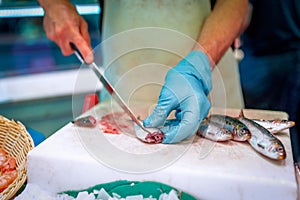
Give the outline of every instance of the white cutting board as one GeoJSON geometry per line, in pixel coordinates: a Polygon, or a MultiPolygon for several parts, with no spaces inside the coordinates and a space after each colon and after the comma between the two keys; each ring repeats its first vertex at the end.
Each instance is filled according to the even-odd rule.
{"type": "MultiPolygon", "coordinates": [[[[287,153],[287,158],[283,161],[273,161],[255,152],[248,143],[236,142],[216,143],[197,136],[193,139],[174,145],[148,145],[127,134],[113,135],[103,134],[98,127],[93,129],[75,127],[71,122],[31,151],[28,156],[28,183],[36,184],[51,193],[55,193],[67,190],[79,190],[98,184],[117,180],[152,181],[158,181],[170,185],[193,195],[198,199],[278,199],[293,200],[297,199],[297,188],[290,139],[288,132],[278,135],[279,139],[283,142],[287,153]]],[[[267,119],[282,118],[287,118],[286,113],[280,112],[256,110],[244,110],[246,117],[267,119]]],[[[95,107],[89,113],[99,118],[103,115],[111,111],[111,104],[100,104],[95,107]]],[[[235,116],[239,115],[239,110],[228,109],[225,113],[223,109],[212,109],[212,113],[220,113],[235,116]]],[[[136,106],[135,108],[147,115],[148,111],[136,106]]]]}

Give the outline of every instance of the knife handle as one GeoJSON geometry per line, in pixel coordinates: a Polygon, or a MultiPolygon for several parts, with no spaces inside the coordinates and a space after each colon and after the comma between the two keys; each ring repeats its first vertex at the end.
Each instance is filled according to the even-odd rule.
{"type": "Polygon", "coordinates": [[[71,48],[74,50],[74,53],[79,60],[82,64],[85,63],[84,57],[82,55],[75,44],[74,43],[70,43],[71,48]]]}

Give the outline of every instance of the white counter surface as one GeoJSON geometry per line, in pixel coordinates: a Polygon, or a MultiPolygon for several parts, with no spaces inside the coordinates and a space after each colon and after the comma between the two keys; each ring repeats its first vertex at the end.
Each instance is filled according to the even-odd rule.
{"type": "MultiPolygon", "coordinates": [[[[290,139],[287,131],[278,135],[279,139],[283,142],[287,153],[287,158],[283,161],[273,161],[255,152],[247,142],[236,142],[216,143],[196,136],[193,142],[191,139],[177,145],[151,145],[145,144],[126,134],[115,135],[103,134],[98,127],[93,129],[75,127],[71,122],[64,127],[30,152],[28,156],[28,183],[36,184],[53,194],[62,191],[83,189],[98,184],[117,180],[152,181],[157,181],[165,183],[191,194],[200,199],[289,199],[293,200],[297,199],[297,188],[290,139]]],[[[286,113],[257,110],[245,110],[246,117],[270,119],[287,117],[286,113]]],[[[111,111],[108,105],[98,105],[89,113],[99,117],[111,111]]],[[[227,110],[227,115],[237,116],[240,110],[227,110]]],[[[214,114],[221,111],[217,109],[213,109],[214,114]]]]}

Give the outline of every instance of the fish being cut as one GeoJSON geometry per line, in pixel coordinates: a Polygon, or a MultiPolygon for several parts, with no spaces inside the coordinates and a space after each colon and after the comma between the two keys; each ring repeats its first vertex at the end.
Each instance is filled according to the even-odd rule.
{"type": "Polygon", "coordinates": [[[248,127],[251,133],[251,138],[248,139],[249,144],[258,152],[267,157],[276,160],[282,160],[286,158],[286,152],[284,146],[280,140],[272,134],[265,128],[259,124],[252,120],[245,117],[244,116],[242,111],[241,114],[239,118],[238,119],[248,127]]]}
{"type": "Polygon", "coordinates": [[[228,130],[219,126],[217,123],[207,120],[209,119],[204,119],[201,123],[197,132],[197,136],[198,135],[213,141],[227,141],[231,139],[233,139],[233,134],[228,130]]]}
{"type": "Polygon", "coordinates": [[[157,131],[150,133],[147,134],[145,138],[143,138],[143,141],[147,143],[157,144],[158,143],[162,143],[162,142],[164,138],[164,133],[162,131],[158,130],[157,131]]]}
{"type": "Polygon", "coordinates": [[[270,133],[275,134],[281,132],[294,126],[295,124],[295,122],[293,121],[278,119],[271,120],[257,119],[253,119],[253,121],[254,121],[267,129],[270,133]]]}
{"type": "Polygon", "coordinates": [[[154,128],[147,128],[150,133],[149,133],[145,131],[135,124],[134,125],[135,133],[138,138],[142,141],[146,143],[153,144],[155,144],[162,143],[164,139],[164,134],[160,129],[154,128]]]}
{"type": "Polygon", "coordinates": [[[232,133],[233,135],[233,140],[238,141],[247,141],[251,136],[251,134],[249,130],[245,124],[244,124],[237,119],[229,116],[216,114],[213,114],[208,117],[208,120],[217,124],[222,128],[226,129],[232,133]]]}

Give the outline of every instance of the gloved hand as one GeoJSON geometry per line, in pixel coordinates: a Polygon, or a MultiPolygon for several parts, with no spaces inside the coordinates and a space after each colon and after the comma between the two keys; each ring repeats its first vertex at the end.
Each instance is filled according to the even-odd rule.
{"type": "Polygon", "coordinates": [[[192,51],[174,67],[168,71],[165,80],[165,82],[160,93],[158,103],[151,115],[146,118],[143,122],[145,127],[154,127],[158,128],[164,125],[165,126],[159,129],[164,132],[165,136],[163,143],[176,143],[196,133],[197,130],[201,122],[207,115],[210,108],[210,103],[207,96],[212,87],[211,73],[210,68],[209,60],[205,53],[198,51],[192,51]],[[176,118],[165,123],[168,116],[172,110],[176,110],[175,116],[176,118]]]}

